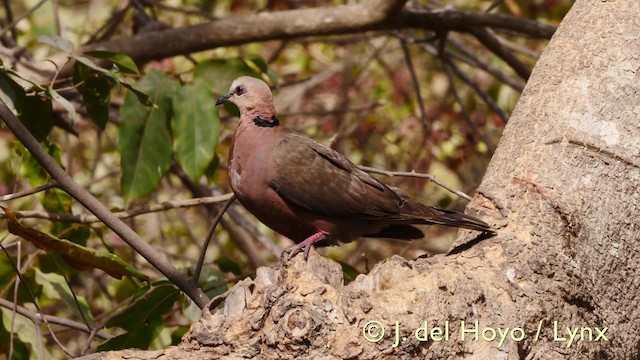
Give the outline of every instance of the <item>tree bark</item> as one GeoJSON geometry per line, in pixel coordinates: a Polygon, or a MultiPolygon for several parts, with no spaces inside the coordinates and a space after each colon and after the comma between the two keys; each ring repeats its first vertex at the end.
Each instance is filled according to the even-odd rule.
{"type": "Polygon", "coordinates": [[[640,1],[610,1],[578,0],[559,28],[535,68],[506,129],[471,207],[477,215],[499,227],[497,236],[479,241],[470,231],[461,231],[458,244],[448,255],[408,261],[397,255],[377,265],[371,272],[344,286],[340,265],[312,253],[307,264],[299,256],[283,267],[259,269],[255,280],[245,279],[230,290],[221,309],[217,298],[205,309],[202,320],[192,326],[180,345],[157,352],[137,353],[133,351],[93,355],[102,358],[143,358],[166,359],[189,358],[210,359],[258,358],[262,359],[315,358],[483,359],[492,358],[551,359],[640,358],[640,265],[636,258],[640,251],[640,121],[640,1]],[[368,341],[365,336],[381,335],[372,328],[362,333],[366,323],[377,321],[386,331],[379,342],[368,341]],[[399,330],[398,345],[394,347],[397,325],[399,330]],[[415,331],[427,324],[429,331],[415,331]]]}

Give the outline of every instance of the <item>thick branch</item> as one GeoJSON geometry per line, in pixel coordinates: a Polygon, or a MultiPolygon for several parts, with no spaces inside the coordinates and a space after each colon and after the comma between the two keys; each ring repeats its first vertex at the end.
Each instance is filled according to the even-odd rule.
{"type": "MultiPolygon", "coordinates": [[[[383,30],[409,28],[418,28],[435,31],[461,31],[465,32],[486,27],[510,31],[537,38],[550,38],[556,29],[552,26],[512,16],[449,10],[434,12],[427,12],[404,9],[397,11],[405,2],[401,0],[386,1],[380,0],[371,0],[360,4],[353,4],[333,7],[300,9],[233,16],[229,16],[219,20],[196,25],[139,34],[138,35],[90,45],[82,50],[100,49],[125,53],[139,63],[226,46],[273,40],[284,40],[309,36],[357,33],[372,30],[383,30]]],[[[70,74],[69,66],[61,75],[65,76],[70,74]]]]}

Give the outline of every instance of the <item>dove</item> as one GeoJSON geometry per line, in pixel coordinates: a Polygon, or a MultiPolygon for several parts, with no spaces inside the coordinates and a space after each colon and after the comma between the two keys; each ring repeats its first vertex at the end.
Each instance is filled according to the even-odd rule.
{"type": "Polygon", "coordinates": [[[361,237],[409,240],[423,238],[425,233],[413,225],[428,224],[437,224],[486,232],[493,232],[492,228],[482,220],[462,213],[431,207],[411,199],[396,188],[387,185],[362,170],[342,154],[307,137],[283,126],[277,116],[270,87],[260,79],[243,76],[232,81],[229,93],[216,100],[216,107],[228,101],[235,104],[240,112],[240,120],[233,137],[229,153],[228,176],[231,188],[242,205],[259,220],[273,230],[297,243],[282,252],[290,258],[303,251],[306,260],[311,246],[324,246],[350,242],[361,237]]]}

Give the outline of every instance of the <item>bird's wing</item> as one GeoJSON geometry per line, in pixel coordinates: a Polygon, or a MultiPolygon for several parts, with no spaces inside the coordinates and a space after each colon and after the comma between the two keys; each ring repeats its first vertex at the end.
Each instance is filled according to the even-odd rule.
{"type": "Polygon", "coordinates": [[[271,154],[271,158],[275,167],[274,177],[269,184],[285,199],[312,212],[335,217],[349,217],[355,219],[373,219],[384,218],[390,220],[397,215],[404,201],[398,193],[363,171],[341,154],[294,132],[287,132],[271,154]]]}

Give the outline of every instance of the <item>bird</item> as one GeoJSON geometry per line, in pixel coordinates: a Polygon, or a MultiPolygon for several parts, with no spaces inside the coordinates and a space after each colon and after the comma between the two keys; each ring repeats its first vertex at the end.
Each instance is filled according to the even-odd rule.
{"type": "Polygon", "coordinates": [[[240,120],[233,137],[228,156],[228,177],[231,188],[242,205],[259,220],[273,230],[297,243],[282,252],[290,259],[302,251],[306,260],[312,246],[324,246],[350,242],[361,237],[410,240],[424,238],[424,233],[414,225],[437,224],[492,233],[493,229],[485,222],[475,217],[458,212],[432,207],[413,200],[396,188],[385,184],[361,169],[342,154],[284,126],[278,119],[270,87],[262,80],[247,76],[241,76],[232,82],[229,92],[216,101],[216,107],[228,101],[236,105],[240,113],[240,120]]]}

